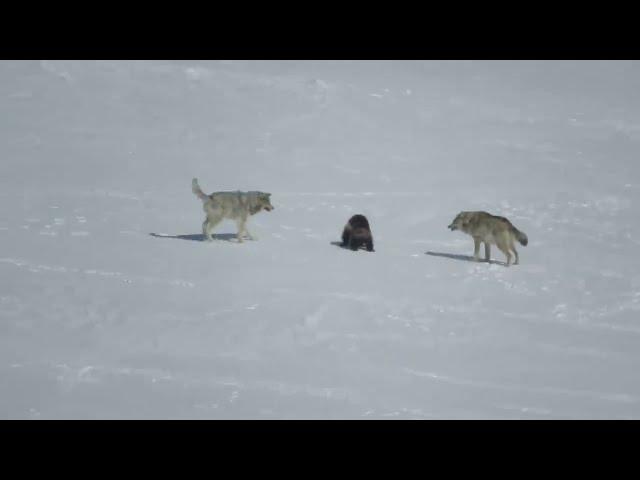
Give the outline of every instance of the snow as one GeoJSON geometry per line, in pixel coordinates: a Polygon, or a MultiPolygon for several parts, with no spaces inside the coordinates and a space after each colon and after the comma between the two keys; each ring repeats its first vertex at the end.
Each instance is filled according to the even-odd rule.
{"type": "Polygon", "coordinates": [[[181,61],[1,61],[0,66],[0,370],[0,418],[212,418],[216,419],[363,418],[640,418],[640,317],[640,225],[634,207],[640,199],[640,62],[181,61]],[[193,176],[206,192],[240,189],[270,191],[275,210],[254,215],[247,225],[258,241],[234,242],[235,223],[223,221],[212,244],[201,240],[202,206],[190,190],[193,176]],[[528,247],[519,247],[521,264],[506,268],[502,254],[494,247],[492,264],[471,262],[473,239],[445,228],[460,210],[484,210],[507,217],[530,238],[528,247]],[[376,252],[353,252],[334,246],[348,217],[364,213],[371,223],[376,252]]]}

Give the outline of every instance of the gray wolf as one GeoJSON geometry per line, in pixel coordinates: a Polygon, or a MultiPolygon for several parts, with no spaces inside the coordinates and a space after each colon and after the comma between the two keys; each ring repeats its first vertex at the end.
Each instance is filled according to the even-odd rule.
{"type": "Polygon", "coordinates": [[[367,218],[363,215],[358,214],[351,217],[343,229],[342,238],[342,246],[347,247],[354,251],[364,247],[367,251],[374,252],[372,233],[367,218]]]}
{"type": "Polygon", "coordinates": [[[528,238],[526,234],[518,230],[509,220],[504,217],[493,215],[483,211],[463,211],[457,215],[448,227],[451,231],[460,230],[472,236],[474,240],[474,257],[475,261],[479,261],[479,253],[480,243],[483,242],[485,246],[485,261],[490,262],[490,245],[495,244],[505,254],[507,261],[507,266],[510,266],[512,257],[511,252],[515,253],[515,264],[519,264],[519,256],[514,244],[516,239],[523,246],[528,245],[528,238]]]}
{"type": "Polygon", "coordinates": [[[201,189],[196,178],[192,179],[192,190],[195,195],[203,201],[203,209],[206,214],[202,227],[203,234],[208,241],[212,241],[211,231],[224,219],[228,219],[235,220],[237,225],[237,241],[241,243],[244,233],[251,239],[255,241],[256,237],[250,234],[246,226],[247,221],[250,216],[258,213],[263,210],[270,211],[274,209],[270,201],[271,194],[259,191],[241,192],[243,191],[227,192],[215,192],[209,195],[205,194],[201,189]]]}

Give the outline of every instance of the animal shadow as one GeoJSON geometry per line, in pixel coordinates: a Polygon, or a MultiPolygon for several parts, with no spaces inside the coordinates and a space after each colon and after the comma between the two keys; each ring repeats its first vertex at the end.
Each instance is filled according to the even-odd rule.
{"type": "MultiPolygon", "coordinates": [[[[186,240],[203,242],[206,241],[206,237],[202,234],[194,234],[174,235],[151,233],[148,235],[158,238],[165,238],[186,240]]],[[[236,234],[226,233],[220,234],[212,234],[213,240],[220,240],[231,241],[236,239],[236,234]]]]}
{"type": "MultiPolygon", "coordinates": [[[[481,258],[480,262],[476,262],[473,256],[467,255],[454,254],[428,251],[424,254],[428,255],[447,258],[458,260],[467,261],[475,263],[487,263],[484,259],[481,258]]],[[[506,266],[506,262],[503,262],[495,260],[490,260],[488,263],[492,264],[496,264],[506,266]]]]}
{"type": "MultiPolygon", "coordinates": [[[[351,251],[351,250],[348,246],[344,246],[342,242],[340,241],[333,241],[329,243],[342,249],[351,251]]],[[[365,250],[365,249],[361,247],[357,250],[365,250]]]]}

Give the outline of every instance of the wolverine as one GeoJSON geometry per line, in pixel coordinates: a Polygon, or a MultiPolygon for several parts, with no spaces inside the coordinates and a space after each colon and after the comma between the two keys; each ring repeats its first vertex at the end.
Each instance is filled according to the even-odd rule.
{"type": "Polygon", "coordinates": [[[473,237],[474,241],[474,260],[479,262],[479,254],[480,244],[484,242],[485,248],[485,261],[489,262],[491,252],[490,248],[491,244],[495,244],[505,254],[507,261],[507,266],[510,266],[512,258],[511,251],[515,256],[515,264],[519,264],[519,256],[515,246],[515,240],[525,247],[528,243],[528,238],[526,234],[518,230],[507,218],[493,215],[483,211],[463,211],[457,215],[448,227],[451,231],[459,230],[473,237]]]}
{"type": "Polygon", "coordinates": [[[358,214],[351,217],[343,229],[342,238],[342,247],[349,248],[354,251],[364,247],[367,251],[374,252],[372,233],[367,219],[364,215],[358,214]]]}

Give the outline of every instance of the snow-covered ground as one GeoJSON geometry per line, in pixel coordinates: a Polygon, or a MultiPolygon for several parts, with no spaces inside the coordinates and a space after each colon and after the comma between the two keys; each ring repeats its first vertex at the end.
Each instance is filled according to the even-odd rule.
{"type": "MultiPolygon", "coordinates": [[[[640,62],[441,62],[109,61],[1,62],[0,71],[0,418],[421,418],[640,418],[640,222],[635,208],[640,200],[640,62]],[[275,210],[252,217],[248,226],[260,239],[239,244],[229,240],[236,224],[225,220],[214,243],[201,242],[202,206],[190,190],[193,176],[207,192],[238,189],[271,191],[275,210]],[[485,210],[507,217],[530,238],[517,267],[471,262],[473,239],[445,228],[460,210],[485,210]],[[368,215],[377,252],[353,252],[336,247],[344,223],[354,212],[368,215]]],[[[505,260],[494,246],[494,259],[505,260]]]]}

